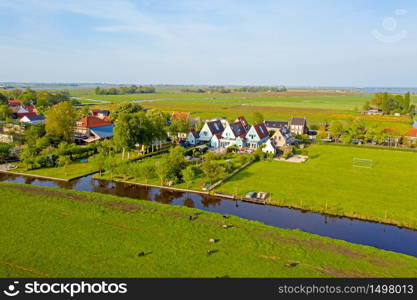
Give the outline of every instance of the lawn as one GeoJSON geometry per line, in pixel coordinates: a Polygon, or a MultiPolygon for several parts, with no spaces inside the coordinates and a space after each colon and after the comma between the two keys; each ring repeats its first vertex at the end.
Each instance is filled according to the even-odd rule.
{"type": "Polygon", "coordinates": [[[18,166],[18,168],[11,171],[15,172],[24,173],[30,175],[36,175],[56,178],[68,180],[89,174],[98,171],[96,166],[90,162],[74,162],[65,167],[56,167],[42,168],[30,170],[26,170],[24,166],[20,163],[14,164],[18,166]]]}
{"type": "MultiPolygon", "coordinates": [[[[95,177],[96,178],[118,181],[127,181],[132,183],[147,184],[160,186],[161,184],[160,180],[155,173],[151,178],[145,178],[142,173],[140,176],[135,177],[131,174],[129,174],[124,166],[120,167],[116,167],[112,172],[108,171],[104,172],[100,177],[98,173],[95,177]]],[[[184,189],[188,189],[196,191],[202,191],[202,189],[205,185],[210,184],[209,179],[205,177],[201,170],[196,175],[196,176],[192,183],[188,183],[182,182],[174,184],[170,187],[184,189]]],[[[234,170],[240,167],[243,163],[239,159],[239,155],[229,153],[228,156],[223,159],[214,160],[216,163],[224,165],[228,161],[232,164],[232,168],[230,173],[234,170]]],[[[154,166],[157,161],[161,159],[161,155],[150,157],[145,159],[129,163],[132,164],[141,164],[145,165],[154,166]]],[[[199,169],[200,163],[198,162],[187,162],[187,165],[195,165],[197,170],[199,169]]],[[[225,177],[227,174],[224,174],[225,177]]]]}
{"type": "MultiPolygon", "coordinates": [[[[90,157],[87,162],[81,162],[79,161],[73,162],[65,167],[64,166],[58,167],[47,167],[29,170],[26,170],[25,166],[21,163],[14,163],[18,168],[10,171],[32,175],[44,176],[61,179],[69,180],[90,174],[98,171],[97,166],[91,161],[92,157],[90,157]]],[[[131,152],[126,152],[124,160],[126,161],[129,154],[129,159],[134,160],[141,156],[137,151],[129,151],[131,152]]],[[[116,158],[122,163],[122,153],[118,153],[113,156],[116,158]]]]}
{"type": "Polygon", "coordinates": [[[232,216],[226,219],[220,215],[184,207],[176,207],[100,194],[4,183],[0,183],[0,220],[0,277],[225,277],[417,277],[417,258],[322,237],[293,230],[287,230],[270,227],[257,222],[249,221],[232,216]],[[228,229],[223,228],[223,224],[229,225],[228,229]],[[142,251],[145,255],[139,256],[142,251]]]}
{"type": "Polygon", "coordinates": [[[310,158],[305,164],[300,164],[276,161],[266,161],[255,163],[233,177],[216,190],[220,192],[233,193],[237,188],[241,197],[250,191],[263,191],[272,193],[271,204],[294,207],[310,210],[389,223],[417,229],[417,198],[416,189],[417,153],[388,150],[371,149],[326,145],[314,145],[308,149],[310,158]],[[352,166],[352,158],[373,159],[373,168],[360,168],[352,166]]]}

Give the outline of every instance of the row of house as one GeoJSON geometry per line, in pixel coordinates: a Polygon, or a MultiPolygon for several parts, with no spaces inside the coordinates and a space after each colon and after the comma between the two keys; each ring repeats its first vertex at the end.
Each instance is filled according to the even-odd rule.
{"type": "Polygon", "coordinates": [[[215,119],[206,122],[200,132],[193,130],[188,134],[187,140],[190,144],[195,145],[201,143],[206,143],[212,148],[222,150],[234,145],[239,149],[252,151],[258,149],[261,145],[265,145],[263,151],[275,154],[277,147],[281,147],[292,144],[296,141],[291,134],[300,135],[308,132],[306,119],[302,118],[293,118],[291,122],[267,121],[254,125],[250,125],[242,115],[231,123],[224,119],[215,119]]]}

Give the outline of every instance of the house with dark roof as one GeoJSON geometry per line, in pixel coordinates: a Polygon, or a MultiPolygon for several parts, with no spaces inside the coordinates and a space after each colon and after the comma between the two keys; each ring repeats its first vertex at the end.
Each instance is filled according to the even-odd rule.
{"type": "Polygon", "coordinates": [[[248,125],[250,127],[246,121],[243,117],[239,117],[236,122],[228,124],[228,125],[223,132],[219,141],[219,147],[222,148],[226,148],[230,146],[235,145],[239,148],[241,148],[245,146],[245,137],[249,128],[248,129],[248,125]]]}
{"type": "Polygon", "coordinates": [[[277,129],[271,138],[274,142],[274,143],[277,147],[281,147],[293,144],[295,141],[291,133],[287,127],[282,127],[284,128],[277,129]]]}
{"type": "Polygon", "coordinates": [[[234,121],[236,122],[240,122],[247,132],[250,128],[250,125],[249,124],[246,120],[244,116],[240,116],[234,121]]]}
{"type": "Polygon", "coordinates": [[[298,135],[307,134],[308,132],[307,122],[305,118],[292,118],[292,119],[289,126],[290,132],[296,135],[298,135]]]}
{"type": "Polygon", "coordinates": [[[89,143],[104,139],[113,137],[114,125],[110,122],[101,119],[93,116],[88,116],[76,121],[75,136],[76,140],[81,141],[85,143],[89,143]]]}
{"type": "MultiPolygon", "coordinates": [[[[206,142],[210,142],[210,141],[214,135],[216,135],[221,134],[224,130],[223,123],[219,120],[214,120],[216,121],[212,121],[206,122],[200,132],[199,140],[204,143],[206,142]]],[[[210,146],[215,147],[211,145],[210,143],[210,146]]]]}
{"type": "Polygon", "coordinates": [[[191,145],[195,145],[199,144],[200,141],[199,140],[200,132],[198,131],[193,130],[191,131],[190,131],[188,135],[187,140],[191,145]]]}
{"type": "Polygon", "coordinates": [[[284,121],[264,121],[265,126],[267,127],[268,131],[276,131],[283,128],[287,128],[289,125],[289,123],[284,121]]]}
{"type": "Polygon", "coordinates": [[[35,124],[44,123],[45,121],[45,117],[42,115],[29,115],[22,117],[20,120],[20,122],[28,124],[35,124]]]}
{"type": "Polygon", "coordinates": [[[258,123],[260,124],[252,125],[250,128],[245,137],[245,139],[246,147],[252,150],[256,150],[259,146],[263,144],[269,140],[269,132],[266,127],[264,123],[258,123]]]}

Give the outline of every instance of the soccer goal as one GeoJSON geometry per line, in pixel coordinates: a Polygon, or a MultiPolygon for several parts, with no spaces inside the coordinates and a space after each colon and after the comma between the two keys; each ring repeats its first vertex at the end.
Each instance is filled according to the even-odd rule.
{"type": "Polygon", "coordinates": [[[367,159],[353,158],[352,162],[352,166],[355,167],[369,168],[373,168],[373,160],[371,159],[367,159]]]}

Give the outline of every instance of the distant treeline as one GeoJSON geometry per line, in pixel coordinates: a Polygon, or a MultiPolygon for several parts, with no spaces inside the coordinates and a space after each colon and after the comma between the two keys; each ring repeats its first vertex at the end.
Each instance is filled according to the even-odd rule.
{"type": "Polygon", "coordinates": [[[372,107],[381,109],[385,114],[389,114],[400,113],[405,114],[411,112],[413,113],[415,109],[415,106],[411,104],[410,93],[407,93],[403,95],[399,94],[391,94],[384,92],[386,93],[376,93],[373,98],[370,102],[365,103],[364,108],[365,110],[372,107]]]}
{"type": "Polygon", "coordinates": [[[277,87],[255,86],[248,86],[237,88],[227,88],[220,86],[214,86],[216,87],[200,88],[186,88],[181,90],[182,92],[193,93],[221,93],[242,92],[250,92],[254,93],[259,92],[285,92],[287,91],[286,87],[282,86],[277,87]]]}
{"type": "Polygon", "coordinates": [[[287,91],[286,87],[282,86],[277,87],[267,86],[245,86],[247,87],[242,87],[235,90],[235,91],[240,92],[285,92],[287,91]]]}
{"type": "Polygon", "coordinates": [[[59,103],[65,101],[71,101],[72,104],[80,104],[75,100],[70,98],[69,90],[61,91],[52,91],[40,90],[36,91],[28,88],[24,90],[19,89],[9,90],[0,90],[0,104],[7,104],[7,100],[17,100],[24,105],[35,105],[38,107],[48,107],[59,103]]]}
{"type": "Polygon", "coordinates": [[[118,88],[114,88],[103,89],[97,86],[95,89],[95,94],[98,95],[119,95],[130,94],[151,93],[155,93],[155,88],[151,86],[140,86],[133,85],[129,86],[125,86],[118,88]]]}

